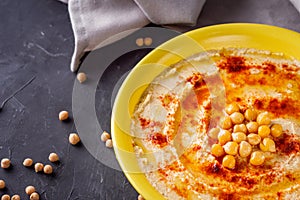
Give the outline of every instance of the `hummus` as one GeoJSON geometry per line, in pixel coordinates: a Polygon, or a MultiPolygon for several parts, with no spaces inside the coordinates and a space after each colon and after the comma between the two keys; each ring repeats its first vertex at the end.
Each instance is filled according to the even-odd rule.
{"type": "Polygon", "coordinates": [[[134,147],[141,169],[145,174],[149,182],[167,199],[175,200],[180,199],[300,199],[300,100],[300,66],[299,62],[280,54],[250,49],[227,49],[211,51],[195,55],[170,67],[153,80],[145,91],[136,108],[131,123],[131,131],[134,147]],[[229,169],[223,166],[219,158],[211,154],[212,144],[217,143],[208,136],[209,130],[219,126],[220,117],[224,114],[224,106],[233,102],[238,104],[242,111],[250,107],[260,112],[268,112],[272,119],[271,124],[280,124],[283,128],[283,134],[279,137],[274,139],[276,146],[276,152],[264,152],[265,160],[264,164],[257,166],[251,165],[248,157],[244,158],[236,156],[236,165],[234,169],[229,169]]]}

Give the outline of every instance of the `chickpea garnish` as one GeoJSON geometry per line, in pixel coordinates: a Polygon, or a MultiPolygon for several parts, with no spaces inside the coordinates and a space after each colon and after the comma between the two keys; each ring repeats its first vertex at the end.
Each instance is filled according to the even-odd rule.
{"type": "Polygon", "coordinates": [[[228,105],[227,105],[225,109],[225,112],[229,115],[230,115],[235,112],[239,112],[239,110],[240,110],[238,105],[236,103],[232,103],[228,105]]]}
{"type": "Polygon", "coordinates": [[[0,180],[0,189],[4,189],[6,186],[5,181],[4,180],[0,180]]]}
{"type": "Polygon", "coordinates": [[[13,195],[11,199],[12,200],[20,200],[21,199],[19,195],[13,195]]]}
{"type": "Polygon", "coordinates": [[[230,155],[237,155],[238,151],[238,145],[239,147],[238,143],[234,142],[227,142],[223,147],[225,152],[230,155]]]}
{"type": "Polygon", "coordinates": [[[237,133],[232,133],[232,137],[233,141],[239,143],[243,141],[246,141],[247,137],[245,133],[241,132],[235,132],[237,133]]]}
{"type": "Polygon", "coordinates": [[[69,116],[69,113],[66,111],[61,111],[59,114],[59,120],[62,121],[67,120],[69,116]]]}
{"type": "Polygon", "coordinates": [[[248,135],[247,136],[247,141],[252,145],[256,145],[260,143],[261,141],[261,137],[257,134],[252,133],[248,135]]]}
{"type": "Polygon", "coordinates": [[[39,200],[39,194],[35,192],[33,192],[30,196],[30,200],[39,200]]]}
{"type": "Polygon", "coordinates": [[[230,129],[232,126],[232,122],[230,117],[228,116],[226,116],[222,118],[220,122],[220,126],[221,128],[227,130],[225,129],[230,129]]]}
{"type": "Polygon", "coordinates": [[[282,135],[283,129],[281,125],[279,124],[275,124],[271,126],[271,135],[274,137],[278,137],[282,135]]]}
{"type": "Polygon", "coordinates": [[[55,162],[59,161],[59,156],[55,153],[50,153],[48,158],[50,162],[55,162]]]}
{"type": "Polygon", "coordinates": [[[218,128],[212,128],[210,131],[209,129],[208,136],[213,139],[218,139],[218,135],[220,131],[220,129],[218,128]]]}
{"type": "Polygon", "coordinates": [[[152,43],[152,38],[148,37],[144,38],[144,43],[146,46],[150,46],[152,43]]]}
{"type": "Polygon", "coordinates": [[[80,142],[80,136],[79,138],[78,134],[74,133],[71,133],[69,136],[69,143],[73,145],[75,145],[80,142]]]}
{"type": "Polygon", "coordinates": [[[242,141],[239,146],[239,155],[242,157],[247,157],[251,154],[252,150],[252,146],[247,142],[246,141],[242,141]]]}
{"type": "Polygon", "coordinates": [[[29,158],[25,158],[27,159],[24,159],[23,164],[23,166],[27,167],[31,167],[33,163],[33,160],[29,158]]]}
{"type": "Polygon", "coordinates": [[[113,147],[112,141],[113,140],[109,139],[105,142],[106,147],[111,148],[113,147]]]}
{"type": "Polygon", "coordinates": [[[223,147],[219,144],[213,144],[212,147],[211,152],[214,156],[219,157],[224,155],[225,153],[223,147]]]}
{"type": "Polygon", "coordinates": [[[241,124],[244,120],[244,115],[242,113],[238,112],[235,112],[231,114],[230,117],[233,124],[241,124]]]}
{"type": "Polygon", "coordinates": [[[45,165],[43,169],[44,173],[47,174],[52,174],[53,170],[52,166],[50,165],[45,165]]]}
{"type": "Polygon", "coordinates": [[[269,125],[271,122],[271,120],[268,113],[266,112],[262,113],[261,113],[257,116],[257,120],[256,120],[259,125],[269,125]]]}
{"type": "Polygon", "coordinates": [[[87,77],[85,73],[83,72],[81,72],[77,74],[77,79],[80,83],[84,83],[87,79],[87,77]]]}
{"type": "Polygon", "coordinates": [[[143,38],[137,38],[136,41],[136,45],[140,47],[144,45],[144,41],[143,38]]]}
{"type": "Polygon", "coordinates": [[[231,133],[229,131],[225,130],[224,130],[220,132],[219,131],[218,137],[219,143],[222,145],[226,144],[228,141],[231,141],[231,133]]]}
{"type": "Polygon", "coordinates": [[[246,119],[246,120],[251,121],[252,121],[256,120],[257,116],[257,111],[254,109],[247,109],[244,114],[244,115],[246,119]]]}
{"type": "Polygon", "coordinates": [[[238,125],[234,125],[233,132],[240,132],[247,133],[247,129],[245,124],[236,124],[238,125]]]}
{"type": "Polygon", "coordinates": [[[262,138],[268,137],[269,136],[271,131],[270,132],[270,128],[266,125],[261,125],[260,127],[259,125],[258,131],[258,135],[262,138]]]}
{"type": "Polygon", "coordinates": [[[270,152],[276,152],[275,142],[271,139],[269,138],[264,138],[262,143],[260,143],[260,146],[259,144],[261,150],[267,152],[267,151],[270,152]]]}
{"type": "Polygon", "coordinates": [[[101,141],[106,142],[109,138],[110,140],[110,134],[105,131],[101,134],[101,141]]]}
{"type": "Polygon", "coordinates": [[[10,200],[10,196],[8,194],[4,194],[3,196],[2,194],[1,200],[10,200]]]}
{"type": "Polygon", "coordinates": [[[1,168],[6,169],[10,167],[11,163],[10,159],[6,158],[3,158],[1,161],[1,168]]]}
{"type": "Polygon", "coordinates": [[[43,171],[44,165],[41,163],[36,163],[34,166],[35,172],[38,172],[36,173],[43,171]]]}
{"type": "Polygon", "coordinates": [[[138,198],[138,200],[146,200],[141,196],[143,195],[139,195],[138,198]]]}
{"type": "Polygon", "coordinates": [[[28,195],[30,195],[36,191],[35,187],[33,186],[27,186],[25,189],[25,193],[28,195]]]}
{"type": "Polygon", "coordinates": [[[265,159],[265,157],[261,151],[256,151],[252,153],[250,158],[250,162],[251,164],[256,166],[261,165],[264,163],[265,159]]]}
{"type": "Polygon", "coordinates": [[[247,124],[246,126],[249,133],[257,133],[258,129],[259,126],[257,122],[254,122],[252,121],[248,123],[247,124]]]}
{"type": "Polygon", "coordinates": [[[230,155],[226,155],[226,157],[225,155],[222,161],[222,165],[227,168],[232,169],[234,169],[236,164],[236,160],[235,160],[234,156],[230,155]]]}

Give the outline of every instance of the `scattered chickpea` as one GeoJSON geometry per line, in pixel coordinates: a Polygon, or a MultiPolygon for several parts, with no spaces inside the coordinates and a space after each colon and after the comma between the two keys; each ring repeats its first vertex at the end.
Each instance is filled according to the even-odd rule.
{"type": "Polygon", "coordinates": [[[112,148],[113,147],[112,140],[110,139],[108,139],[105,144],[107,146],[105,147],[112,148]]]}
{"type": "Polygon", "coordinates": [[[252,150],[252,146],[247,142],[246,141],[242,141],[239,146],[239,155],[242,157],[247,157],[251,154],[252,150]]]}
{"type": "Polygon", "coordinates": [[[59,156],[55,153],[50,153],[48,158],[50,162],[55,162],[59,161],[59,156]]]}
{"type": "Polygon", "coordinates": [[[232,169],[234,169],[236,164],[236,160],[235,160],[234,156],[230,155],[226,155],[226,157],[225,155],[222,161],[222,165],[227,168],[232,169]]]}
{"type": "Polygon", "coordinates": [[[227,105],[225,109],[225,112],[229,115],[230,115],[235,112],[239,112],[239,110],[240,110],[238,105],[236,103],[232,103],[228,105],[227,105]]]}
{"type": "Polygon", "coordinates": [[[136,41],[136,45],[140,47],[144,45],[144,41],[143,38],[137,38],[136,41]]]}
{"type": "Polygon", "coordinates": [[[219,144],[213,144],[212,147],[211,151],[214,156],[219,157],[224,155],[225,153],[223,147],[219,144]]]}
{"type": "Polygon", "coordinates": [[[153,38],[147,37],[145,38],[144,39],[144,43],[146,46],[150,46],[151,45],[153,40],[151,39],[153,38]]]}
{"type": "Polygon", "coordinates": [[[238,145],[239,147],[238,143],[234,142],[227,142],[223,147],[225,152],[230,155],[237,155],[238,151],[238,145]]]}
{"type": "Polygon", "coordinates": [[[39,200],[39,194],[35,192],[33,192],[30,196],[30,200],[39,200]]]}
{"type": "Polygon", "coordinates": [[[270,152],[276,152],[275,142],[271,139],[269,138],[264,138],[262,144],[261,142],[259,146],[261,150],[267,152],[267,151],[270,152]]]}
{"type": "Polygon", "coordinates": [[[225,130],[221,131],[218,135],[218,139],[220,144],[223,145],[227,143],[229,141],[231,141],[231,133],[229,132],[230,131],[225,130]]]}
{"type": "Polygon", "coordinates": [[[239,143],[243,141],[246,141],[247,137],[245,133],[241,132],[235,132],[237,133],[232,133],[232,140],[235,142],[239,143]]]}
{"type": "Polygon", "coordinates": [[[143,195],[139,195],[138,198],[138,200],[146,200],[141,196],[143,195]]]}
{"type": "Polygon", "coordinates": [[[251,121],[252,121],[256,120],[257,116],[257,111],[254,109],[250,109],[252,108],[248,109],[247,109],[244,114],[244,115],[246,119],[246,120],[251,121]]]}
{"type": "Polygon", "coordinates": [[[85,73],[83,72],[81,72],[77,74],[77,79],[80,83],[84,83],[87,79],[87,77],[85,73]]]}
{"type": "Polygon", "coordinates": [[[25,189],[25,193],[28,195],[30,195],[36,191],[35,187],[33,186],[27,186],[25,189]]]}
{"type": "Polygon", "coordinates": [[[265,157],[261,151],[256,151],[252,153],[250,159],[250,163],[253,165],[257,165],[255,166],[262,165],[264,163],[265,159],[265,157]]]}
{"type": "Polygon", "coordinates": [[[51,165],[45,165],[45,167],[43,169],[44,173],[47,174],[52,174],[53,170],[53,169],[51,165]]]}
{"type": "Polygon", "coordinates": [[[271,126],[271,135],[274,137],[278,137],[282,135],[283,129],[281,125],[279,124],[275,124],[271,126]]]}
{"type": "Polygon", "coordinates": [[[270,128],[266,125],[261,125],[260,127],[259,125],[258,131],[258,135],[262,137],[260,138],[264,138],[269,136],[270,134],[270,128]]]}
{"type": "Polygon", "coordinates": [[[106,142],[109,138],[110,140],[110,134],[105,131],[101,134],[101,141],[106,142]]]}
{"type": "Polygon", "coordinates": [[[240,132],[247,133],[247,129],[245,124],[236,124],[238,125],[234,125],[233,132],[240,132]]]}
{"type": "Polygon", "coordinates": [[[35,172],[38,172],[36,173],[43,171],[44,165],[41,163],[36,163],[34,166],[35,172]]]}
{"type": "Polygon", "coordinates": [[[6,169],[10,167],[11,163],[10,159],[6,158],[3,158],[1,161],[1,168],[6,169]]]}
{"type": "Polygon", "coordinates": [[[257,133],[258,129],[258,125],[259,126],[257,122],[254,122],[252,121],[248,123],[247,122],[246,126],[249,133],[257,133]]]}
{"type": "Polygon", "coordinates": [[[17,195],[13,195],[11,199],[12,200],[20,200],[21,199],[20,196],[16,194],[17,195]]]}
{"type": "Polygon", "coordinates": [[[2,194],[1,200],[10,200],[10,196],[8,194],[4,194],[3,196],[2,194]]]}
{"type": "Polygon", "coordinates": [[[257,116],[257,120],[256,120],[259,125],[269,125],[271,122],[271,120],[268,113],[266,112],[262,113],[261,113],[257,116]]]}
{"type": "Polygon", "coordinates": [[[23,166],[27,167],[31,167],[33,163],[33,160],[29,158],[25,158],[27,159],[24,159],[23,164],[23,166]]]}
{"type": "Polygon", "coordinates": [[[61,111],[59,114],[59,120],[62,121],[67,120],[69,116],[69,113],[66,111],[61,111]]]}
{"type": "Polygon", "coordinates": [[[4,180],[0,180],[0,189],[4,189],[6,186],[6,184],[4,180]]]}
{"type": "Polygon", "coordinates": [[[244,115],[242,113],[238,112],[235,112],[231,114],[230,117],[233,124],[241,124],[244,120],[244,115]]]}
{"type": "Polygon", "coordinates": [[[222,118],[220,122],[220,127],[223,129],[230,129],[232,126],[232,122],[230,117],[228,116],[226,116],[222,118]]]}
{"type": "Polygon", "coordinates": [[[261,141],[261,137],[257,134],[252,133],[248,135],[247,136],[247,141],[252,145],[256,145],[260,143],[261,141]]]}
{"type": "Polygon", "coordinates": [[[80,142],[80,136],[79,138],[78,134],[74,133],[71,133],[69,136],[69,140],[70,144],[75,145],[80,142]]]}
{"type": "Polygon", "coordinates": [[[213,139],[218,139],[218,135],[220,131],[220,129],[218,128],[213,128],[208,132],[208,136],[213,139]]]}

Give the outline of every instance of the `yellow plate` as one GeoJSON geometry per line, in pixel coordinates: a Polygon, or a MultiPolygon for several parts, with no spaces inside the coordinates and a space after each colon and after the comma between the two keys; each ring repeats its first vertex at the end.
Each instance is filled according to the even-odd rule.
{"type": "Polygon", "coordinates": [[[163,196],[156,191],[147,180],[144,174],[140,172],[136,160],[131,142],[130,129],[130,118],[133,112],[135,106],[139,101],[141,95],[151,81],[168,66],[177,62],[182,59],[205,50],[227,48],[225,47],[248,48],[253,48],[275,52],[280,52],[300,60],[300,34],[286,29],[267,25],[238,23],[236,24],[227,24],[211,26],[202,28],[186,33],[168,41],[152,51],[138,63],[128,76],[120,89],[115,102],[111,121],[112,135],[116,155],[121,167],[128,179],[136,190],[146,199],[153,199],[157,200],[164,199],[163,196]]]}

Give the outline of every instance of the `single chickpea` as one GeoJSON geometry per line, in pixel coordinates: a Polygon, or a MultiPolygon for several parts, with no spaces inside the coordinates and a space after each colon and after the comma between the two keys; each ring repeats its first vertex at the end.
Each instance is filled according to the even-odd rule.
{"type": "Polygon", "coordinates": [[[81,72],[77,74],[77,79],[80,83],[84,83],[87,79],[87,77],[85,73],[83,72],[81,72]]]}
{"type": "Polygon", "coordinates": [[[261,165],[264,163],[265,159],[265,157],[261,151],[256,151],[252,153],[250,158],[250,162],[251,164],[256,166],[261,165]]]}
{"type": "Polygon", "coordinates": [[[255,109],[249,108],[251,109],[247,109],[244,114],[244,115],[246,119],[246,120],[251,121],[255,121],[257,117],[257,111],[255,109]]]}
{"type": "Polygon", "coordinates": [[[39,194],[35,192],[33,192],[30,196],[30,200],[39,200],[39,194]]]}
{"type": "Polygon", "coordinates": [[[269,125],[271,123],[271,119],[269,115],[269,113],[265,112],[264,113],[260,113],[257,117],[257,120],[256,120],[259,125],[269,125]]]}
{"type": "Polygon", "coordinates": [[[138,198],[138,200],[146,200],[141,196],[143,195],[139,195],[138,198]]]}
{"type": "Polygon", "coordinates": [[[44,165],[41,163],[36,163],[34,166],[35,172],[38,172],[36,173],[43,171],[44,165]]]}
{"type": "Polygon", "coordinates": [[[151,39],[153,38],[147,37],[145,38],[144,39],[144,43],[146,46],[150,46],[151,45],[153,40],[151,39]]]}
{"type": "Polygon", "coordinates": [[[45,165],[43,169],[44,173],[47,174],[52,174],[53,170],[52,166],[50,165],[45,165]]]}
{"type": "Polygon", "coordinates": [[[232,169],[234,169],[236,164],[236,160],[235,160],[234,156],[230,155],[226,155],[226,157],[225,155],[222,161],[222,165],[227,168],[232,169]]]}
{"type": "Polygon", "coordinates": [[[231,141],[231,133],[229,131],[225,130],[224,130],[220,132],[219,132],[218,136],[218,140],[221,145],[223,145],[227,143],[229,141],[231,141]]]}
{"type": "Polygon", "coordinates": [[[235,132],[237,133],[232,133],[232,140],[235,142],[239,143],[243,141],[246,141],[247,137],[245,133],[241,132],[235,132]]]}
{"type": "Polygon", "coordinates": [[[10,200],[10,196],[8,194],[4,194],[3,196],[2,194],[1,200],[10,200]]]}
{"type": "Polygon", "coordinates": [[[10,167],[11,163],[10,159],[6,158],[3,158],[1,161],[1,168],[6,169],[10,167]]]}
{"type": "Polygon", "coordinates": [[[234,124],[233,132],[240,132],[247,133],[247,129],[245,124],[236,124],[235,126],[234,124]]]}
{"type": "Polygon", "coordinates": [[[137,38],[136,41],[136,45],[140,47],[144,45],[144,41],[143,38],[137,38]]]}
{"type": "Polygon", "coordinates": [[[61,111],[59,114],[59,120],[62,121],[67,120],[69,116],[69,113],[66,111],[61,111]]]}
{"type": "Polygon", "coordinates": [[[252,150],[252,146],[247,142],[246,141],[242,141],[239,146],[239,155],[242,157],[247,157],[251,154],[252,150]]]}
{"type": "Polygon", "coordinates": [[[249,133],[257,133],[258,129],[258,125],[259,126],[257,122],[254,122],[252,121],[248,123],[247,122],[246,126],[249,133]]]}
{"type": "Polygon", "coordinates": [[[59,156],[55,153],[50,153],[48,158],[50,162],[55,162],[59,161],[59,156]]]}
{"type": "Polygon", "coordinates": [[[79,138],[78,134],[74,133],[71,133],[69,136],[69,140],[70,144],[75,145],[80,142],[80,136],[79,138]]]}
{"type": "Polygon", "coordinates": [[[109,139],[111,138],[109,132],[108,134],[105,130],[101,135],[101,141],[105,142],[109,139]]]}
{"type": "Polygon", "coordinates": [[[238,112],[235,112],[231,114],[230,117],[233,124],[241,124],[244,120],[244,115],[242,113],[238,112]]]}
{"type": "Polygon", "coordinates": [[[209,130],[208,135],[210,138],[214,139],[218,139],[218,135],[220,131],[220,129],[218,128],[213,128],[209,130]]]}
{"type": "Polygon", "coordinates": [[[33,164],[33,160],[30,158],[26,158],[25,160],[24,158],[23,165],[23,166],[27,167],[31,167],[33,164]]]}
{"type": "Polygon", "coordinates": [[[13,195],[11,199],[12,200],[20,200],[21,199],[20,196],[16,194],[17,195],[13,195]]]}
{"type": "Polygon", "coordinates": [[[214,156],[219,157],[224,155],[225,153],[223,147],[219,144],[213,144],[212,147],[211,152],[214,156]]]}
{"type": "Polygon", "coordinates": [[[4,180],[0,180],[0,189],[4,189],[6,186],[6,184],[4,180]]]}
{"type": "Polygon", "coordinates": [[[33,186],[27,186],[25,189],[25,193],[28,195],[30,195],[36,191],[35,187],[33,186]]]}
{"type": "Polygon", "coordinates": [[[270,128],[266,125],[261,125],[260,127],[259,125],[258,131],[258,135],[262,137],[260,138],[264,138],[269,136],[270,134],[270,128]]]}
{"type": "Polygon", "coordinates": [[[261,141],[261,137],[257,134],[252,133],[248,135],[247,136],[247,141],[252,145],[256,145],[260,143],[261,141]]]}
{"type": "Polygon", "coordinates": [[[278,137],[282,135],[283,129],[281,125],[279,124],[275,124],[271,126],[271,135],[274,137],[278,137]]]}
{"type": "Polygon", "coordinates": [[[237,155],[238,151],[238,145],[239,147],[238,143],[234,142],[227,142],[223,147],[225,152],[230,155],[237,155]]]}
{"type": "Polygon", "coordinates": [[[232,126],[232,122],[230,117],[228,116],[223,117],[220,121],[220,127],[223,129],[230,129],[232,126]]]}
{"type": "Polygon", "coordinates": [[[267,151],[270,152],[276,152],[276,148],[275,143],[272,139],[268,138],[264,138],[262,142],[261,144],[260,142],[260,146],[259,146],[261,150],[267,152],[267,151]]]}
{"type": "Polygon", "coordinates": [[[105,142],[106,147],[111,148],[113,147],[112,141],[113,140],[109,139],[105,142]]]}
{"type": "Polygon", "coordinates": [[[233,102],[235,103],[232,103],[226,106],[225,108],[225,112],[229,115],[230,115],[235,112],[239,112],[240,109],[237,103],[233,102]]]}

